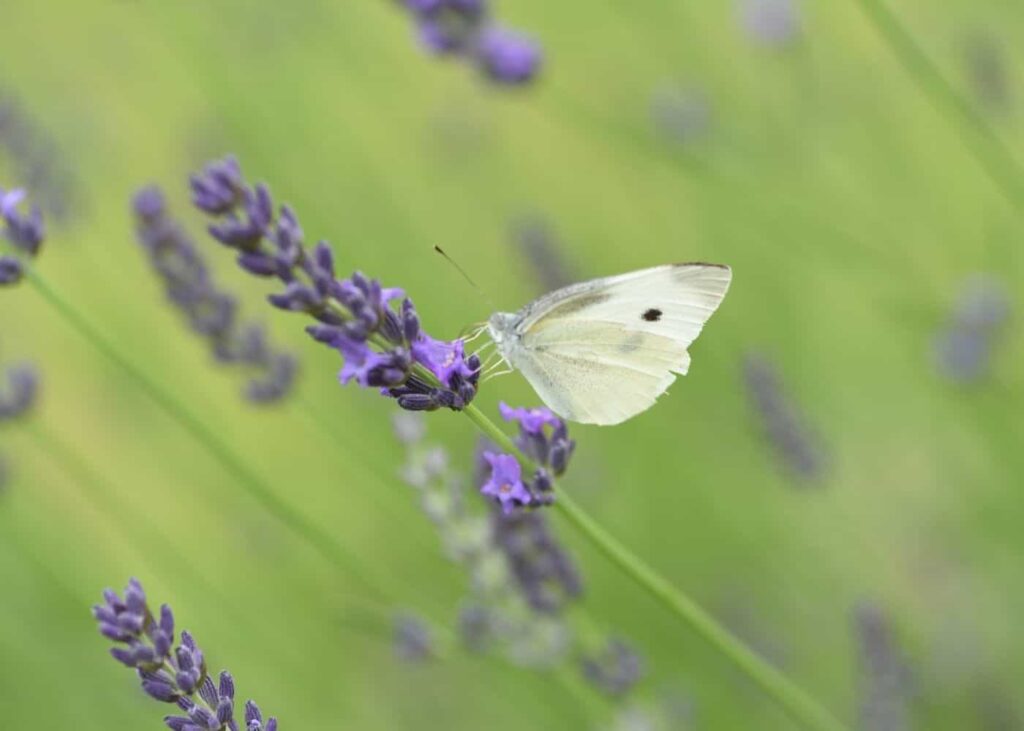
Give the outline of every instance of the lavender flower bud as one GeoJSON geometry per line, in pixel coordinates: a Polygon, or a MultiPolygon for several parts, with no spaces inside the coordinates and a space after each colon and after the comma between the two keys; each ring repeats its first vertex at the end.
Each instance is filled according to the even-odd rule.
{"type": "Polygon", "coordinates": [[[142,685],[143,690],[151,697],[162,702],[175,702],[179,696],[174,687],[170,684],[162,681],[150,680],[143,680],[142,685]]]}

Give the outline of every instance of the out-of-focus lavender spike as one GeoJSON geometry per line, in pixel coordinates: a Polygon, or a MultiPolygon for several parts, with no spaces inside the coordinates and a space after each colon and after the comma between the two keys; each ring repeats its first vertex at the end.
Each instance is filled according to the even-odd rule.
{"type": "Polygon", "coordinates": [[[910,679],[908,667],[897,645],[889,619],[885,612],[875,604],[864,602],[854,608],[852,619],[854,638],[858,651],[860,670],[860,723],[858,727],[864,731],[901,731],[910,729],[910,679]]]}
{"type": "Polygon", "coordinates": [[[70,158],[63,151],[42,122],[30,114],[28,109],[9,91],[0,88],[0,147],[11,164],[14,177],[33,193],[48,217],[58,222],[66,221],[74,216],[79,206],[81,195],[76,177],[68,164],[70,158]]]}
{"type": "Polygon", "coordinates": [[[1007,62],[1005,47],[991,35],[978,33],[968,38],[964,50],[964,56],[967,80],[971,93],[984,109],[1000,114],[1008,112],[1013,105],[1012,88],[1007,62]]]}
{"type": "MultiPolygon", "coordinates": [[[[262,327],[240,322],[237,315],[238,305],[234,297],[218,289],[194,243],[168,212],[162,191],[153,185],[142,189],[136,195],[133,203],[139,242],[147,252],[152,267],[162,281],[169,301],[184,314],[193,330],[207,341],[211,351],[219,362],[236,366],[251,374],[244,390],[245,397],[253,404],[277,403],[290,393],[298,374],[298,362],[294,356],[271,350],[262,327]]],[[[194,183],[194,198],[203,209],[224,210],[247,196],[236,161],[230,158],[218,164],[212,173],[194,183]]]]}
{"type": "Polygon", "coordinates": [[[763,356],[751,353],[743,359],[743,376],[755,417],[760,421],[762,431],[766,439],[776,452],[782,465],[792,474],[808,483],[820,480],[825,474],[826,459],[817,437],[808,425],[804,416],[784,391],[776,368],[763,356]]]}
{"type": "MultiPolygon", "coordinates": [[[[475,510],[472,501],[466,500],[465,479],[460,473],[453,471],[444,452],[425,441],[419,427],[400,423],[396,430],[408,456],[401,474],[419,494],[422,508],[437,528],[449,558],[463,566],[469,574],[471,591],[459,619],[459,634],[465,644],[474,651],[496,648],[514,662],[532,665],[548,665],[564,655],[568,631],[557,612],[538,613],[528,601],[510,567],[505,551],[497,542],[492,518],[475,510]]],[[[475,484],[479,485],[487,476],[474,475],[475,484]]]]}
{"type": "Polygon", "coordinates": [[[739,9],[740,23],[744,32],[753,43],[770,48],[783,48],[791,45],[801,38],[802,31],[802,20],[796,0],[740,0],[739,9]]]}
{"type": "Polygon", "coordinates": [[[952,312],[947,323],[937,336],[934,345],[934,357],[939,374],[951,381],[963,384],[976,382],[984,378],[989,372],[992,353],[998,346],[1011,312],[1011,301],[1004,284],[996,277],[989,275],[973,275],[963,282],[952,312]]]}
{"type": "Polygon", "coordinates": [[[433,640],[428,626],[421,618],[409,613],[401,613],[394,618],[394,650],[399,659],[408,662],[423,662],[430,659],[434,654],[433,640]]]}
{"type": "MultiPolygon", "coordinates": [[[[335,276],[335,256],[326,242],[320,241],[311,250],[305,247],[303,232],[295,212],[286,205],[279,207],[276,219],[269,189],[264,185],[248,186],[234,157],[212,162],[191,180],[194,201],[199,209],[215,217],[209,231],[223,243],[239,252],[238,262],[242,269],[257,276],[277,278],[285,288],[267,298],[275,308],[307,315],[317,322],[305,329],[312,338],[340,352],[344,362],[338,378],[342,384],[355,383],[395,399],[401,408],[412,411],[429,411],[445,408],[461,411],[476,396],[482,364],[475,354],[466,355],[463,340],[437,341],[422,330],[413,302],[398,288],[389,288],[357,271],[342,281],[335,276]],[[429,384],[425,369],[438,380],[429,384]],[[423,377],[412,372],[418,366],[423,377]]],[[[272,359],[266,377],[250,384],[250,397],[259,400],[276,395],[294,374],[294,361],[272,359]]]]}
{"type": "Polygon", "coordinates": [[[565,259],[559,242],[550,222],[539,215],[525,215],[513,221],[510,227],[510,239],[513,244],[526,258],[543,291],[551,291],[564,286],[576,280],[565,259]]]}
{"type": "Polygon", "coordinates": [[[403,3],[415,20],[417,35],[422,46],[431,53],[459,57],[475,63],[488,79],[499,85],[520,85],[534,80],[541,66],[542,54],[539,44],[531,38],[519,32],[502,27],[493,21],[486,0],[408,0],[403,3]]]}
{"type": "Polygon", "coordinates": [[[492,511],[492,527],[495,543],[505,556],[510,570],[523,596],[535,611],[546,613],[558,612],[570,601],[579,597],[583,590],[579,573],[573,561],[554,537],[544,515],[537,511],[509,513],[492,511]]]}
{"type": "Polygon", "coordinates": [[[39,391],[40,378],[38,370],[34,366],[27,364],[17,364],[7,368],[4,373],[4,378],[6,385],[0,385],[0,421],[14,419],[24,414],[33,406],[37,399],[39,391]]]}
{"type": "Polygon", "coordinates": [[[713,116],[711,102],[706,92],[697,87],[672,84],[664,84],[656,88],[651,98],[650,113],[655,132],[666,141],[684,148],[692,148],[708,139],[713,129],[713,116]]]}
{"type": "MultiPolygon", "coordinates": [[[[215,684],[207,672],[205,657],[188,631],[181,632],[181,643],[175,649],[170,645],[174,632],[174,620],[170,608],[165,604],[157,615],[150,610],[144,590],[138,580],[133,578],[129,582],[122,600],[114,590],[104,590],[102,603],[94,606],[92,612],[99,624],[100,634],[119,644],[111,650],[112,656],[122,664],[136,669],[143,691],[154,700],[175,705],[187,715],[169,715],[164,718],[165,725],[173,731],[239,731],[234,716],[234,681],[226,671],[220,674],[219,683],[215,684]]],[[[246,708],[247,729],[276,729],[276,720],[272,719],[264,727],[258,709],[250,700],[246,708]]]]}

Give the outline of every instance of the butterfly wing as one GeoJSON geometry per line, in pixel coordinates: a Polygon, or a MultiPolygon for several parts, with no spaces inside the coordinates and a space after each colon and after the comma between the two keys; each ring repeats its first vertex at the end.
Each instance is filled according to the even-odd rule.
{"type": "Polygon", "coordinates": [[[729,267],[703,264],[681,264],[663,266],[577,284],[552,293],[527,306],[516,329],[519,336],[517,346],[507,354],[512,365],[521,371],[549,407],[568,420],[606,425],[619,423],[649,408],[679,374],[686,374],[689,364],[688,348],[723,298],[732,279],[729,267]]]}

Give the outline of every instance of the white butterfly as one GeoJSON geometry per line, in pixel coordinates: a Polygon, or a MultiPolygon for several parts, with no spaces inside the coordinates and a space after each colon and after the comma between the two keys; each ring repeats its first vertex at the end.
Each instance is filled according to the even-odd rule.
{"type": "Polygon", "coordinates": [[[731,281],[731,268],[720,265],[694,263],[665,265],[571,285],[540,297],[516,313],[494,313],[486,326],[502,359],[512,368],[521,372],[550,409],[567,420],[603,425],[618,424],[649,408],[674,381],[677,374],[686,374],[690,360],[687,349],[724,298],[731,281]]]}

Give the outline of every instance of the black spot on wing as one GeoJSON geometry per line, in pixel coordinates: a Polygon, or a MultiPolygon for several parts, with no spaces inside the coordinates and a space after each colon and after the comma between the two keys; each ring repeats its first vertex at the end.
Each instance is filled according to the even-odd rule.
{"type": "Polygon", "coordinates": [[[642,319],[648,322],[656,322],[660,320],[663,313],[660,309],[654,308],[650,308],[644,312],[641,316],[642,319]]]}

